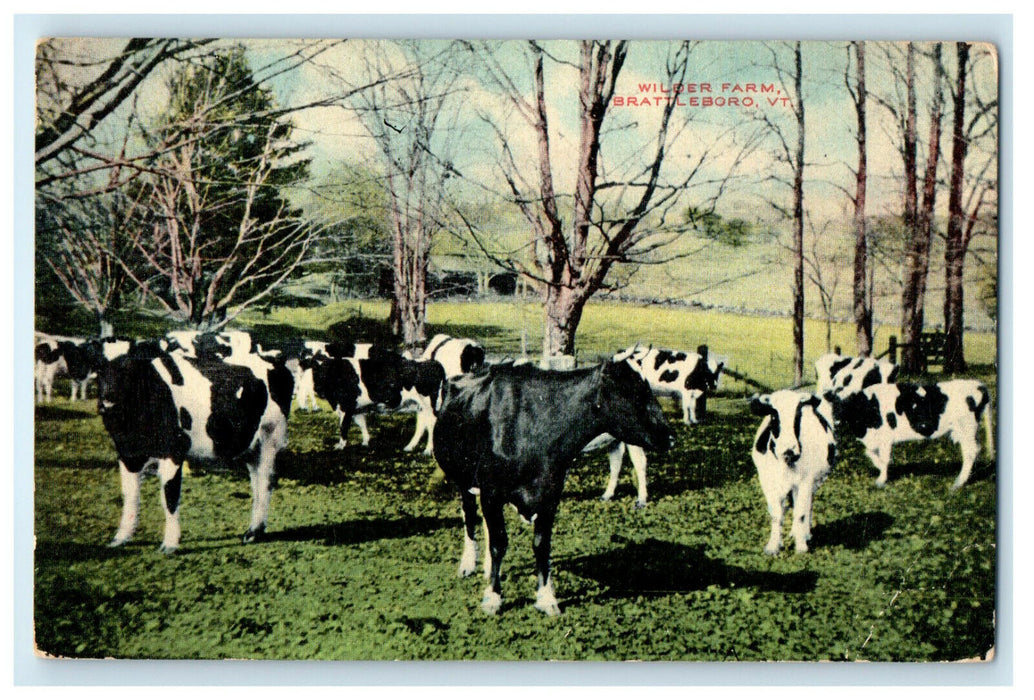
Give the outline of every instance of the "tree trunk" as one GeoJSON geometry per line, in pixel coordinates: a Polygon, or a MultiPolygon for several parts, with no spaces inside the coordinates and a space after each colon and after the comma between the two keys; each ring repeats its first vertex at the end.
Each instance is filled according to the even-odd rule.
{"type": "Polygon", "coordinates": [[[855,250],[853,287],[857,353],[862,356],[869,356],[872,351],[872,317],[870,301],[866,283],[868,264],[868,247],[865,215],[867,174],[866,135],[866,121],[865,48],[864,42],[855,42],[855,49],[857,64],[857,76],[855,102],[857,125],[858,164],[856,175],[855,211],[854,216],[855,250]]]}
{"type": "Polygon", "coordinates": [[[943,92],[941,87],[942,73],[941,58],[942,46],[939,42],[934,48],[933,65],[934,71],[934,100],[931,110],[928,153],[923,182],[923,193],[922,206],[915,226],[910,229],[910,239],[905,262],[906,266],[902,294],[902,367],[906,373],[917,374],[922,370],[923,359],[918,352],[918,342],[924,327],[924,315],[925,297],[929,268],[929,256],[933,232],[933,212],[935,204],[937,167],[940,157],[940,144],[943,92]]]}
{"type": "Polygon", "coordinates": [[[969,49],[969,44],[960,41],[957,45],[958,76],[954,99],[954,109],[952,135],[952,160],[949,196],[949,216],[945,257],[945,297],[944,301],[945,355],[943,371],[948,374],[966,370],[963,349],[963,269],[965,246],[963,241],[965,214],[962,207],[962,191],[967,144],[964,134],[965,102],[965,86],[969,49]]]}
{"type": "Polygon", "coordinates": [[[571,288],[558,285],[549,285],[546,290],[546,296],[544,304],[545,317],[543,341],[543,357],[574,354],[576,332],[588,297],[576,294],[571,288]]]}
{"type": "Polygon", "coordinates": [[[794,81],[797,123],[797,143],[795,157],[793,189],[794,286],[793,293],[794,385],[800,385],[803,381],[804,355],[804,321],[805,301],[804,278],[804,251],[803,244],[804,222],[803,205],[804,193],[803,189],[805,158],[805,117],[802,84],[803,79],[801,45],[799,41],[795,45],[795,70],[794,81]]]}

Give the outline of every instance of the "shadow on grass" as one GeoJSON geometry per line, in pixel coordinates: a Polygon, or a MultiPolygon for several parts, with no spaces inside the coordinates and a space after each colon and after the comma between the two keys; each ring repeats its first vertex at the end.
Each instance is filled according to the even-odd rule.
{"type": "Polygon", "coordinates": [[[131,545],[115,548],[109,547],[105,544],[87,544],[75,542],[38,540],[35,547],[35,559],[37,563],[48,561],[57,561],[69,563],[111,560],[132,553],[127,549],[131,545]]]}
{"type": "Polygon", "coordinates": [[[894,522],[894,518],[883,512],[876,511],[853,514],[828,523],[818,523],[813,527],[810,548],[838,546],[853,550],[862,550],[874,541],[882,539],[886,531],[894,522]]]}
{"type": "MultiPolygon", "coordinates": [[[[961,460],[936,461],[928,460],[899,463],[891,462],[888,474],[888,484],[910,476],[914,477],[927,476],[943,477],[947,482],[953,482],[961,470],[961,460]]],[[[996,474],[996,462],[983,457],[976,461],[966,485],[981,481],[993,480],[996,474]]]]}
{"type": "Polygon", "coordinates": [[[64,421],[75,420],[85,420],[94,418],[97,414],[85,408],[81,409],[51,405],[37,405],[35,409],[35,419],[37,423],[42,422],[64,421]]]}
{"type": "Polygon", "coordinates": [[[319,541],[328,546],[344,546],[385,539],[397,539],[425,535],[444,528],[460,530],[463,521],[458,517],[449,518],[426,516],[409,516],[392,519],[355,520],[339,523],[300,526],[266,533],[263,542],[304,542],[319,541]]]}
{"type": "Polygon", "coordinates": [[[621,598],[634,595],[657,596],[703,590],[714,584],[723,588],[736,587],[750,587],[765,591],[803,594],[814,590],[819,575],[812,571],[789,573],[750,570],[725,564],[722,560],[707,557],[704,545],[690,546],[666,542],[651,538],[641,542],[629,543],[621,548],[564,561],[560,566],[581,576],[595,580],[607,590],[592,598],[621,598]]]}

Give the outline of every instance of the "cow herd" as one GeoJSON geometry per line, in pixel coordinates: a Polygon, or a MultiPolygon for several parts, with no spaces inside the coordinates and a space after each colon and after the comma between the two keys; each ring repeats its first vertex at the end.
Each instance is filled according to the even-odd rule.
{"type": "MultiPolygon", "coordinates": [[[[130,541],[136,527],[142,475],[151,468],[157,473],[166,525],[160,551],[173,552],[180,544],[180,488],[185,460],[214,460],[248,466],[253,504],[244,543],[261,539],[266,527],[277,453],[287,445],[287,423],[293,401],[300,410],[319,410],[318,397],[331,406],[338,418],[336,449],[347,449],[351,423],[358,425],[364,446],[370,442],[366,414],[382,410],[415,410],[417,426],[405,450],[415,450],[423,442],[461,498],[464,543],[458,573],[464,577],[476,571],[478,524],[485,532],[483,611],[496,614],[502,603],[500,568],[509,543],[502,509],[509,504],[532,526],[537,588],[535,607],[551,616],[560,613],[551,576],[550,551],[555,519],[568,470],[582,452],[607,449],[611,473],[603,500],[612,498],[623,458],[627,452],[636,472],[638,508],[647,505],[646,450],[665,451],[674,443],[674,432],[660,410],[656,395],[676,396],[687,426],[705,420],[707,397],[715,392],[723,369],[701,346],[696,353],[666,350],[638,343],[593,366],[571,370],[546,370],[522,360],[490,361],[477,341],[437,335],[419,355],[373,344],[298,340],[265,347],[244,331],[175,331],[155,340],[69,339],[37,333],[35,354],[36,402],[50,401],[56,376],[66,375],[71,382],[71,400],[85,399],[88,383],[96,378],[99,413],[117,451],[123,499],[122,515],[111,547],[130,541]]],[[[791,532],[797,552],[808,551],[813,498],[835,465],[838,435],[859,438],[878,473],[877,486],[885,485],[893,444],[948,436],[961,448],[962,468],[952,487],[965,485],[979,451],[978,428],[982,420],[988,452],[994,454],[988,390],[977,380],[960,379],[922,386],[895,383],[897,370],[891,363],[830,353],[817,360],[815,393],[789,389],[750,398],[749,408],[761,420],[750,451],[770,515],[770,533],[764,552],[779,552],[786,501],[793,499],[791,532]]]]}

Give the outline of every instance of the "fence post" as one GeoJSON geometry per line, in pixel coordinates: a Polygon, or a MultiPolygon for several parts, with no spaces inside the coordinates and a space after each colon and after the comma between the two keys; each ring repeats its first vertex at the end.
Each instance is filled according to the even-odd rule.
{"type": "Polygon", "coordinates": [[[897,364],[897,339],[896,335],[890,335],[888,343],[888,354],[890,358],[891,363],[897,364]]]}

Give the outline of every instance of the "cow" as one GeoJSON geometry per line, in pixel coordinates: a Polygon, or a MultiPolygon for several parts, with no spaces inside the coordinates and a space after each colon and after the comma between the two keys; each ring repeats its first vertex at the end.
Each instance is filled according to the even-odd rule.
{"type": "Polygon", "coordinates": [[[432,338],[419,359],[424,360],[436,360],[442,365],[446,373],[446,377],[450,379],[479,369],[485,362],[485,349],[472,339],[460,338],[454,338],[444,334],[437,334],[432,338]]]}
{"type": "Polygon", "coordinates": [[[369,351],[370,343],[363,343],[359,345],[343,343],[330,343],[319,340],[303,340],[299,339],[286,342],[282,349],[285,365],[295,377],[295,398],[298,402],[298,410],[320,410],[320,405],[316,401],[316,393],[312,377],[312,367],[317,355],[329,357],[328,345],[333,345],[335,353],[353,357],[357,355],[365,357],[369,351]]]}
{"type": "Polygon", "coordinates": [[[638,343],[614,355],[615,360],[627,360],[634,365],[647,381],[655,394],[677,397],[680,401],[683,413],[683,421],[687,426],[705,420],[707,395],[714,392],[723,367],[723,362],[708,361],[704,354],[668,350],[638,343]]]}
{"type": "MultiPolygon", "coordinates": [[[[480,369],[485,363],[485,349],[474,340],[465,338],[454,338],[445,334],[436,334],[419,357],[419,361],[436,361],[442,366],[446,380],[480,369]]],[[[414,434],[410,441],[403,449],[408,452],[414,450],[426,433],[427,439],[423,454],[430,455],[433,451],[433,429],[435,422],[434,412],[422,402],[418,402],[417,418],[414,434]]],[[[403,357],[410,358],[408,351],[403,357]]]]}
{"type": "Polygon", "coordinates": [[[868,387],[880,383],[892,383],[896,381],[899,367],[888,361],[882,361],[867,357],[857,357],[843,356],[837,352],[823,355],[816,360],[815,365],[817,379],[815,393],[820,396],[824,396],[832,390],[842,397],[859,392],[868,387]]]}
{"type": "Polygon", "coordinates": [[[627,452],[635,473],[637,488],[637,497],[634,505],[636,509],[646,508],[648,498],[646,478],[647,457],[644,449],[637,445],[627,444],[617,440],[611,435],[605,434],[596,438],[583,448],[583,452],[589,452],[601,449],[607,449],[610,470],[607,485],[600,500],[610,501],[615,493],[624,456],[627,452]]]}
{"type": "MultiPolygon", "coordinates": [[[[724,362],[708,362],[705,353],[674,353],[662,350],[654,354],[653,363],[649,360],[651,348],[637,344],[613,356],[615,360],[631,359],[634,367],[650,382],[650,376],[654,377],[651,387],[657,394],[675,393],[681,397],[685,423],[697,423],[703,419],[706,408],[706,396],[717,388],[724,362]],[[670,369],[671,373],[686,369],[686,365],[694,365],[686,374],[682,393],[674,392],[670,385],[678,383],[676,378],[674,382],[660,381],[670,379],[670,373],[651,371],[651,364],[655,371],[660,357],[660,367],[667,363],[682,363],[682,367],[670,369]],[[700,358],[694,362],[693,357],[700,358]]],[[[640,447],[601,437],[588,446],[585,451],[607,448],[610,467],[610,476],[602,500],[609,501],[614,495],[624,456],[626,451],[636,473],[637,491],[636,508],[645,508],[647,501],[646,468],[647,458],[644,450],[640,447]]]]}
{"type": "MultiPolygon", "coordinates": [[[[340,419],[339,431],[340,437],[334,449],[344,449],[347,445],[347,433],[350,422],[354,421],[361,429],[363,446],[368,445],[370,440],[365,413],[380,408],[396,410],[412,404],[417,408],[418,432],[404,449],[410,451],[415,448],[422,433],[421,422],[429,419],[439,401],[441,389],[445,379],[445,371],[437,361],[411,360],[391,349],[369,344],[328,343],[323,350],[314,354],[311,360],[311,368],[315,393],[330,403],[340,419]]],[[[430,455],[430,442],[425,453],[430,455]]]]}
{"type": "Polygon", "coordinates": [[[628,361],[609,361],[593,367],[566,371],[540,369],[530,364],[506,364],[490,366],[447,382],[434,429],[434,456],[445,475],[460,493],[464,526],[464,546],[459,568],[461,577],[474,572],[476,565],[476,535],[479,497],[486,532],[490,564],[481,609],[488,614],[496,614],[501,606],[500,566],[507,549],[508,540],[502,507],[509,502],[534,528],[533,546],[538,581],[535,607],[549,616],[560,614],[550,570],[551,539],[556,513],[568,469],[586,445],[605,432],[620,441],[650,449],[668,450],[673,435],[647,382],[628,361]]]}
{"type": "Polygon", "coordinates": [[[952,491],[961,488],[967,481],[980,450],[979,437],[979,422],[983,420],[988,455],[994,457],[994,441],[988,390],[980,381],[971,379],[955,379],[927,385],[881,383],[870,386],[861,392],[844,396],[829,391],[827,397],[832,403],[834,419],[851,435],[860,439],[872,464],[880,472],[875,484],[880,488],[886,484],[893,445],[903,442],[935,439],[948,435],[960,448],[962,459],[961,471],[952,486],[952,491]]]}
{"type": "Polygon", "coordinates": [[[770,536],[763,550],[765,554],[776,555],[780,549],[783,514],[787,497],[791,497],[793,509],[791,531],[797,552],[807,552],[811,534],[813,498],[819,487],[829,474],[836,461],[836,444],[829,404],[814,394],[790,390],[782,390],[752,398],[750,405],[751,413],[764,417],[755,435],[751,454],[767,504],[770,517],[770,536]]]}
{"type": "Polygon", "coordinates": [[[68,376],[71,384],[70,401],[87,398],[87,388],[91,380],[96,376],[99,342],[95,339],[64,338],[39,334],[34,353],[34,369],[37,403],[50,402],[52,398],[53,383],[58,376],[68,376]]]}
{"type": "Polygon", "coordinates": [[[98,409],[105,427],[116,446],[124,505],[119,526],[109,546],[117,547],[132,539],[137,523],[141,480],[145,467],[156,466],[166,523],[160,551],[167,554],[176,551],[180,542],[179,506],[183,463],[186,458],[248,464],[253,502],[249,526],[242,539],[246,544],[258,540],[265,531],[277,453],[285,446],[293,380],[288,369],[244,348],[240,336],[216,338],[199,333],[192,342],[171,347],[168,341],[136,343],[100,367],[98,409]]]}

